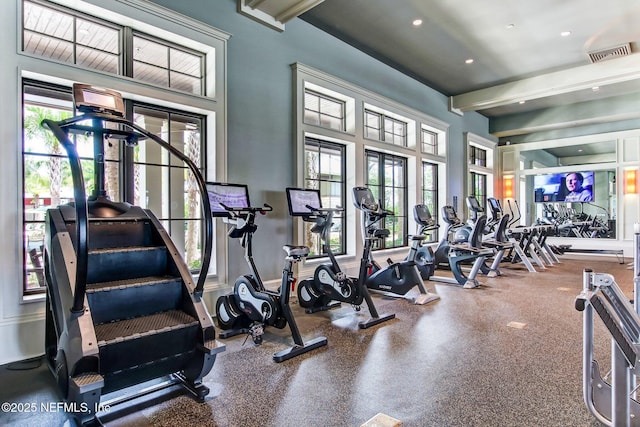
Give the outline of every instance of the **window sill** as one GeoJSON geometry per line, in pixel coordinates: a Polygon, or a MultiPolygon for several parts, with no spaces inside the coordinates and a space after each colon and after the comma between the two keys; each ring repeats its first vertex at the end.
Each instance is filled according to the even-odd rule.
{"type": "Polygon", "coordinates": [[[46,292],[42,292],[44,293],[35,294],[23,295],[21,300],[21,304],[37,303],[40,302],[45,301],[46,297],[46,292]]]}

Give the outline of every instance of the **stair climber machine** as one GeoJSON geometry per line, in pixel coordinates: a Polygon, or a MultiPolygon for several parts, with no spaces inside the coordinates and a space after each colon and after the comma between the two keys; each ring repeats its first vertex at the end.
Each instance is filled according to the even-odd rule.
{"type": "Polygon", "coordinates": [[[393,212],[383,209],[380,203],[376,201],[369,187],[354,187],[352,195],[355,207],[361,211],[361,231],[363,238],[364,250],[360,275],[367,274],[365,284],[368,289],[391,296],[403,296],[416,285],[420,294],[415,298],[414,303],[422,305],[438,299],[440,297],[427,291],[416,265],[413,261],[406,260],[395,263],[388,259],[388,266],[383,268],[373,259],[372,248],[374,241],[386,238],[390,233],[388,229],[379,228],[379,224],[386,216],[393,215],[393,212]],[[365,260],[367,265],[363,272],[365,260]]]}
{"type": "Polygon", "coordinates": [[[318,234],[322,242],[322,252],[329,257],[329,263],[320,264],[315,270],[313,277],[300,281],[297,286],[297,293],[299,304],[309,314],[339,307],[342,302],[351,304],[356,311],[360,311],[362,303],[366,302],[371,318],[358,324],[361,329],[365,329],[395,318],[395,314],[379,314],[365,285],[368,256],[361,259],[360,277],[349,277],[341,269],[331,248],[330,237],[334,214],[345,210],[341,208],[322,208],[319,190],[307,189],[287,188],[286,191],[290,215],[294,217],[300,217],[306,222],[316,222],[310,231],[318,234]]]}
{"type": "MultiPolygon", "coordinates": [[[[212,217],[204,214],[204,236],[201,274],[195,284],[189,269],[169,235],[151,211],[128,203],[110,201],[105,189],[104,142],[120,141],[133,148],[140,140],[153,141],[177,157],[188,166],[196,180],[201,195],[206,195],[205,183],[196,165],[170,144],[124,118],[124,104],[120,93],[75,83],[73,90],[75,108],[81,115],[60,121],[44,120],[41,124],[53,133],[67,151],[74,185],[74,202],[47,210],[44,255],[44,273],[47,286],[45,340],[46,360],[69,410],[80,425],[103,425],[97,416],[104,416],[108,407],[111,418],[121,405],[175,385],[182,385],[201,402],[210,391],[201,381],[212,369],[217,355],[226,348],[215,339],[214,324],[202,300],[203,288],[211,257],[212,235],[212,217]],[[92,195],[87,198],[80,159],[73,138],[74,134],[94,137],[94,187],[92,195]]],[[[203,196],[203,212],[209,212],[209,200],[203,196]]]]}
{"type": "MultiPolygon", "coordinates": [[[[481,235],[486,223],[486,216],[482,215],[478,217],[470,233],[461,233],[459,239],[455,239],[455,231],[464,225],[455,212],[453,206],[444,206],[442,210],[443,218],[447,224],[445,232],[435,250],[418,240],[413,240],[408,259],[413,259],[418,267],[422,279],[458,285],[468,289],[481,286],[476,277],[487,257],[491,257],[494,253],[493,249],[481,247],[481,235]],[[436,269],[448,269],[453,273],[453,278],[434,275],[436,269]],[[471,264],[471,269],[468,275],[463,270],[463,265],[471,264]]],[[[414,205],[414,218],[418,226],[418,235],[424,235],[436,230],[439,226],[433,218],[427,206],[422,204],[414,205]]]]}
{"type": "Polygon", "coordinates": [[[250,274],[241,276],[236,280],[233,292],[218,298],[216,305],[216,316],[221,329],[220,338],[226,338],[242,334],[249,334],[257,346],[263,342],[264,328],[269,325],[283,330],[288,325],[295,345],[273,355],[273,360],[279,363],[323,346],[327,345],[327,338],[320,336],[304,343],[289,304],[291,290],[295,280],[293,276],[293,264],[301,261],[309,254],[309,248],[305,246],[284,245],[283,249],[286,254],[281,283],[278,292],[266,289],[254,262],[252,248],[252,239],[257,227],[255,220],[258,213],[263,215],[272,210],[271,206],[255,207],[250,206],[247,186],[243,185],[222,183],[207,183],[209,197],[213,215],[222,217],[223,221],[231,225],[228,234],[229,238],[238,239],[245,251],[245,259],[249,266],[250,274]]]}

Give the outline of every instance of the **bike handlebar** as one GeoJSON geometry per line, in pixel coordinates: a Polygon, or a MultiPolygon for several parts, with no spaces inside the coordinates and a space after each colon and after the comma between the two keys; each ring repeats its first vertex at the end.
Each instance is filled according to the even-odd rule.
{"type": "Polygon", "coordinates": [[[264,215],[264,214],[273,210],[272,206],[266,203],[261,207],[230,207],[220,202],[219,204],[227,211],[231,213],[241,214],[242,213],[256,213],[258,212],[264,215]]]}

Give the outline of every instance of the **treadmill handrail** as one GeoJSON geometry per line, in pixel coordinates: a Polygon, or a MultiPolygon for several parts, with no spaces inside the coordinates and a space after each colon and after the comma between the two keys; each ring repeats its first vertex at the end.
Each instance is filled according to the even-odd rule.
{"type": "MultiPolygon", "coordinates": [[[[191,159],[170,144],[127,119],[102,113],[87,113],[59,121],[47,119],[42,120],[42,126],[52,131],[65,149],[69,158],[74,186],[74,192],[76,215],[77,251],[76,282],[72,312],[78,313],[84,310],[88,264],[88,207],[81,164],[74,143],[68,138],[68,132],[74,129],[98,131],[97,127],[77,124],[79,122],[94,119],[122,125],[132,129],[131,138],[124,138],[126,142],[137,141],[141,137],[150,139],[168,151],[186,164],[193,174],[199,189],[204,223],[204,242],[201,267],[194,293],[197,298],[201,297],[204,289],[204,284],[211,260],[213,239],[213,221],[205,180],[197,166],[191,159]]],[[[99,131],[109,134],[110,130],[103,127],[99,131]]],[[[123,131],[116,131],[120,137],[123,131]]]]}

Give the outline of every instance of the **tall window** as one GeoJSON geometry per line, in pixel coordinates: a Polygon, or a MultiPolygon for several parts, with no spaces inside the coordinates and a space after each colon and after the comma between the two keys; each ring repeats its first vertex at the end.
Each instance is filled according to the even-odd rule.
{"type": "Polygon", "coordinates": [[[470,195],[475,196],[483,210],[486,206],[487,198],[487,177],[486,175],[474,172],[470,172],[470,195]]]}
{"type": "Polygon", "coordinates": [[[389,248],[407,246],[407,160],[403,157],[367,150],[365,154],[366,158],[366,184],[372,191],[375,198],[381,201],[383,208],[394,212],[394,216],[389,216],[384,219],[381,227],[389,229],[390,235],[379,248],[389,248]]]}
{"type": "MultiPolygon", "coordinates": [[[[46,209],[73,201],[73,184],[66,152],[51,132],[41,127],[40,122],[45,118],[60,120],[73,116],[71,88],[25,80],[23,88],[23,121],[24,137],[22,150],[24,217],[23,221],[25,293],[43,292],[44,288],[42,272],[42,249],[44,242],[44,222],[46,209]]],[[[151,209],[164,224],[178,248],[182,250],[190,267],[199,268],[201,240],[200,230],[201,210],[195,181],[184,165],[155,143],[142,141],[134,150],[124,149],[118,141],[105,144],[105,187],[110,198],[115,201],[123,201],[122,174],[126,164],[134,164],[135,204],[151,209]]],[[[203,169],[202,155],[203,149],[203,117],[149,105],[137,105],[127,101],[133,105],[134,115],[130,119],[180,149],[203,169]]],[[[74,136],[73,141],[81,158],[87,194],[93,191],[93,137],[74,136]]]]}
{"type": "MultiPolygon", "coordinates": [[[[438,201],[438,165],[433,163],[423,162],[422,165],[422,204],[426,205],[433,217],[437,222],[439,215],[438,208],[439,210],[438,201]]],[[[438,241],[438,229],[429,232],[427,242],[434,242],[438,241]]]]}
{"type": "Polygon", "coordinates": [[[305,89],[304,100],[304,121],[309,124],[337,130],[344,131],[346,127],[345,122],[345,102],[343,101],[315,91],[309,89],[305,89]]]}
{"type": "Polygon", "coordinates": [[[364,136],[367,138],[390,143],[396,145],[406,147],[407,145],[407,123],[403,121],[390,117],[382,113],[375,112],[371,110],[365,110],[364,131],[364,136]]]}
{"type": "Polygon", "coordinates": [[[119,25],[44,1],[27,0],[23,1],[23,50],[29,53],[82,67],[130,77],[157,85],[204,96],[205,55],[143,33],[130,31],[130,28],[119,25]]]}
{"type": "MultiPolygon", "coordinates": [[[[343,145],[333,143],[312,138],[305,138],[304,170],[305,176],[304,182],[305,188],[316,189],[320,190],[323,207],[332,208],[339,207],[346,208],[346,202],[345,149],[343,145]]],[[[330,235],[330,242],[331,250],[336,254],[345,254],[345,231],[344,211],[335,214],[330,235]]],[[[311,248],[310,256],[322,256],[322,243],[317,233],[312,233],[311,228],[314,224],[305,223],[305,244],[311,248]]]]}

